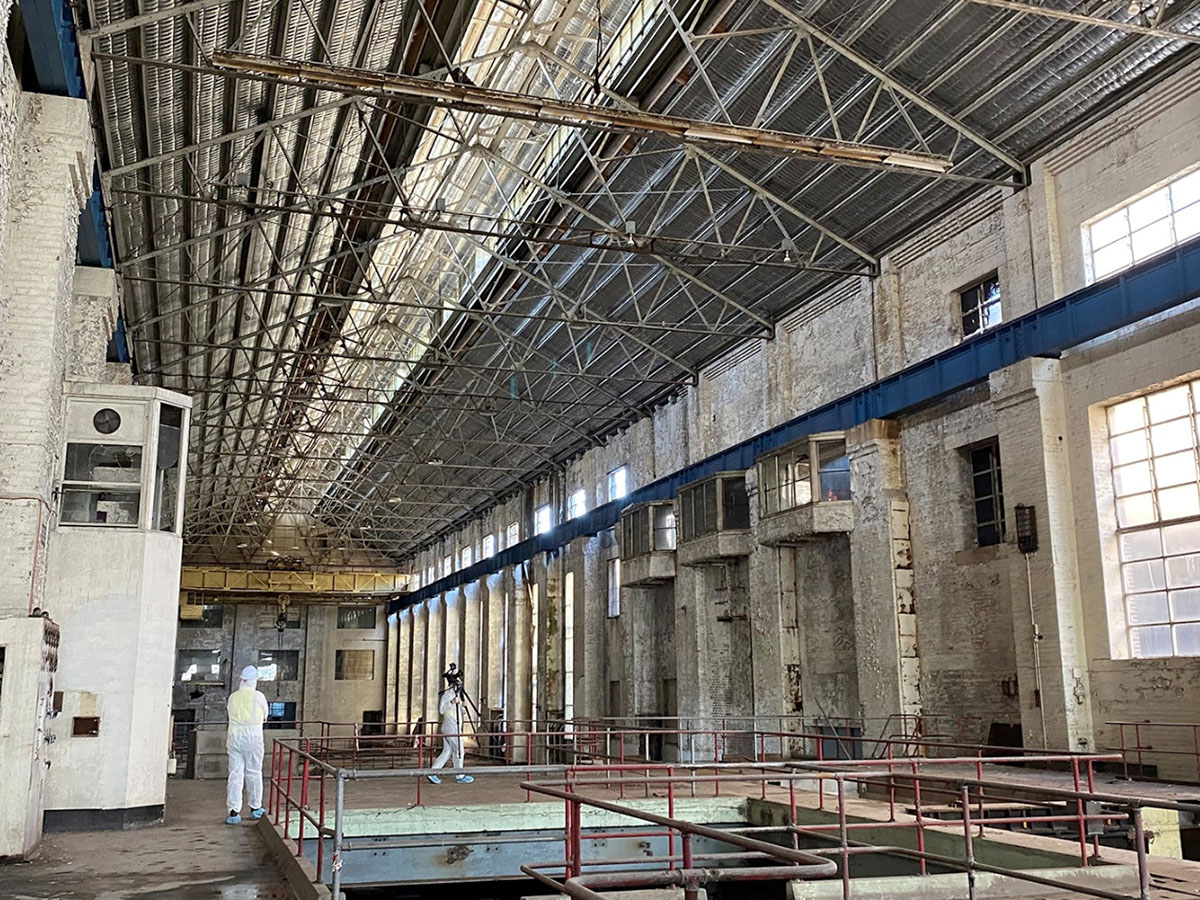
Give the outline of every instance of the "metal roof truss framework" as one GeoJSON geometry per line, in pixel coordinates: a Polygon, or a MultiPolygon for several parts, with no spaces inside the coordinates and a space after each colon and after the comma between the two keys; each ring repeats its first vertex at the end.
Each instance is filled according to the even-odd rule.
{"type": "MultiPolygon", "coordinates": [[[[188,548],[224,562],[248,559],[279,515],[305,513],[398,559],[682,391],[706,362],[741,340],[770,337],[778,317],[842,277],[874,272],[880,252],[921,220],[990,185],[1023,183],[1023,153],[1069,123],[1052,119],[1058,97],[1016,96],[1041,70],[1086,44],[1094,58],[1072,72],[1081,86],[1126,59],[1128,81],[1161,60],[1152,34],[1096,36],[1092,27],[947,1],[913,16],[901,0],[865,4],[854,0],[543,0],[539,2],[409,3],[399,0],[196,0],[127,17],[122,0],[89,0],[89,57],[96,63],[105,129],[104,183],[115,227],[126,304],[143,378],[196,397],[187,519],[188,548]],[[1020,51],[966,87],[968,66],[984,69],[999,40],[1020,51]],[[950,37],[961,40],[952,56],[935,52],[950,37]]],[[[1182,8],[1172,25],[1189,27],[1182,8]]]]}

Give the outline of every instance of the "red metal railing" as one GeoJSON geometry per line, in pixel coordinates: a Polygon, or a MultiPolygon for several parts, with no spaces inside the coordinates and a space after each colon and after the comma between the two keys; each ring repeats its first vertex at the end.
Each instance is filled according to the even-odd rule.
{"type": "MultiPolygon", "coordinates": [[[[1130,895],[978,862],[974,855],[975,830],[982,834],[985,826],[1074,822],[1081,837],[1081,866],[1088,867],[1098,862],[1098,855],[1089,856],[1083,839],[1089,822],[1114,820],[1128,816],[1133,829],[1138,871],[1139,898],[1149,898],[1149,872],[1139,803],[1196,811],[1200,806],[1137,800],[1125,796],[1052,788],[1038,789],[1048,797],[1065,802],[1063,815],[1015,815],[988,818],[985,823],[972,817],[972,810],[985,788],[993,798],[1014,785],[997,781],[969,780],[926,774],[907,776],[886,769],[844,773],[812,764],[800,764],[811,773],[784,772],[762,773],[761,778],[789,782],[810,777],[814,769],[837,781],[837,823],[799,826],[793,798],[789,824],[715,830],[681,821],[670,808],[666,818],[587,795],[580,790],[607,785],[604,779],[580,779],[570,772],[564,786],[528,782],[522,785],[526,790],[565,800],[564,860],[522,867],[522,872],[579,900],[599,900],[597,889],[682,885],[687,897],[696,897],[700,885],[712,880],[789,879],[831,877],[833,870],[799,865],[825,855],[838,855],[843,898],[851,898],[850,856],[881,853],[916,860],[924,875],[930,862],[968,874],[968,896],[974,898],[976,872],[997,874],[1085,896],[1129,900],[1130,895]],[[667,857],[642,856],[626,861],[608,859],[584,860],[581,806],[591,806],[663,826],[658,832],[602,832],[604,838],[670,836],[667,857]],[[908,780],[918,801],[914,822],[897,820],[893,809],[889,821],[847,822],[847,782],[908,780]],[[944,833],[949,823],[941,819],[936,826],[923,825],[920,813],[920,783],[950,785],[934,792],[956,794],[965,852],[962,859],[926,851],[923,828],[936,827],[944,833]],[[788,866],[724,870],[694,869],[689,840],[697,833],[751,852],[712,855],[708,858],[745,860],[764,857],[786,862],[788,866]],[[799,836],[835,841],[836,849],[809,851],[798,857],[780,853],[780,845],[745,844],[745,835],[781,831],[791,834],[794,845],[799,836]],[[850,839],[852,832],[915,827],[917,831],[917,848],[868,844],[850,839]],[[614,866],[624,863],[641,867],[653,863],[666,865],[664,870],[581,875],[588,865],[614,866]],[[1085,813],[1084,801],[1100,801],[1123,807],[1127,812],[1085,813]],[[563,869],[561,885],[544,870],[563,869]],[[676,833],[683,847],[678,856],[673,847],[676,833]]],[[[669,766],[664,777],[633,778],[634,783],[647,780],[670,787],[678,777],[669,766]]],[[[746,773],[697,776],[704,781],[747,781],[746,773]]],[[[921,764],[921,760],[898,760],[894,763],[921,764]]]]}
{"type": "Polygon", "coordinates": [[[1135,761],[1139,776],[1145,777],[1146,757],[1154,758],[1165,757],[1171,761],[1190,761],[1190,769],[1195,772],[1197,781],[1200,781],[1200,723],[1155,722],[1151,721],[1111,721],[1104,724],[1118,729],[1119,747],[1110,748],[1121,754],[1125,777],[1130,778],[1129,769],[1131,761],[1135,761]],[[1155,746],[1151,741],[1170,741],[1175,747],[1155,746]]]}
{"type": "MultiPolygon", "coordinates": [[[[906,736],[874,740],[879,758],[821,760],[826,733],[754,730],[613,729],[580,722],[569,736],[558,730],[505,731],[487,735],[502,741],[501,765],[470,768],[478,778],[535,773],[552,778],[547,782],[518,782],[512,786],[528,802],[534,792],[560,791],[565,797],[564,860],[536,867],[545,881],[545,868],[559,868],[582,892],[619,883],[580,874],[590,863],[582,858],[580,804],[594,805],[589,789],[616,790],[619,801],[638,788],[648,797],[652,787],[666,790],[669,823],[654,832],[606,833],[606,837],[666,834],[667,855],[661,859],[667,873],[693,869],[689,834],[701,833],[677,825],[676,802],[680,789],[695,797],[698,789],[720,797],[722,786],[744,796],[755,793],[766,799],[769,790],[786,792],[792,850],[801,835],[837,840],[844,881],[850,857],[867,852],[910,856],[924,874],[928,862],[975,871],[999,871],[973,863],[970,840],[987,826],[1075,823],[1083,867],[1100,857],[1099,837],[1088,839],[1089,823],[1114,820],[1114,813],[1088,812],[1087,801],[1162,806],[1162,802],[1095,794],[1095,765],[1123,760],[1124,754],[1085,754],[1000,748],[906,736]],[[963,824],[966,856],[952,864],[927,852],[925,840],[929,828],[946,829],[947,819],[930,818],[928,804],[933,797],[948,797],[963,824]],[[654,733],[673,736],[680,751],[685,738],[701,736],[710,741],[715,760],[662,762],[636,756],[654,733]],[[1029,786],[987,777],[996,767],[1014,763],[1053,767],[1071,772],[1071,790],[1029,786]],[[846,783],[886,790],[888,821],[846,822],[846,783]],[[862,829],[905,827],[915,830],[916,851],[857,844],[848,837],[862,829]],[[826,808],[828,780],[834,783],[837,824],[797,825],[798,789],[814,791],[816,809],[826,808]],[[768,744],[794,738],[817,740],[816,761],[770,760],[768,744]],[[984,800],[1027,805],[1031,794],[1054,801],[1041,804],[1038,814],[1017,812],[983,821],[984,800]],[[754,747],[754,758],[733,763],[722,758],[733,737],[754,747]],[[912,793],[912,811],[901,816],[896,805],[899,789],[912,793]]],[[[268,800],[271,820],[295,846],[296,856],[305,856],[305,842],[317,840],[313,853],[317,880],[340,882],[345,780],[376,777],[412,779],[419,805],[433,735],[364,735],[357,728],[349,735],[335,735],[333,722],[314,736],[292,741],[276,741],[272,748],[268,800]],[[416,768],[359,769],[361,764],[393,763],[412,758],[416,768]],[[326,843],[332,838],[333,860],[326,861],[326,843]],[[328,798],[331,779],[336,798],[330,811],[328,798]]],[[[691,876],[668,874],[664,883],[687,885],[691,876]]],[[[756,828],[737,828],[721,833],[750,835],[756,828]]],[[[784,857],[787,868],[800,864],[797,857],[784,857]]],[[[1082,891],[1100,897],[1123,895],[1082,891]]],[[[445,768],[444,775],[464,771],[445,768]]]]}

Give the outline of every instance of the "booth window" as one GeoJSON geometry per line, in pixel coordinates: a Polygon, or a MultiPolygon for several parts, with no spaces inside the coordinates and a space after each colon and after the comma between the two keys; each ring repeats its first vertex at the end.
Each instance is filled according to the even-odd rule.
{"type": "Polygon", "coordinates": [[[178,526],[178,506],[181,445],[182,447],[183,409],[162,403],[160,410],[154,489],[154,526],[156,530],[174,532],[178,526]]]}
{"type": "Polygon", "coordinates": [[[138,525],[143,449],[136,445],[101,444],[72,442],[67,444],[63,486],[61,523],[67,525],[115,526],[134,527],[138,525]]]}

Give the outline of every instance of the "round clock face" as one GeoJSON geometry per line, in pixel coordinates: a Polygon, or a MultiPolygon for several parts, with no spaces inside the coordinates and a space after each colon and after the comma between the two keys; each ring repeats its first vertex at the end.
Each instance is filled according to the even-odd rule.
{"type": "Polygon", "coordinates": [[[93,419],[93,424],[96,430],[102,434],[111,434],[117,430],[121,424],[121,419],[116,410],[109,408],[105,408],[96,412],[93,419]]]}

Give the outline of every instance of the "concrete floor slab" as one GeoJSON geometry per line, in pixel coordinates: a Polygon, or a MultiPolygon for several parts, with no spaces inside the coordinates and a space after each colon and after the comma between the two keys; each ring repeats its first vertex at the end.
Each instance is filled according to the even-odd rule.
{"type": "Polygon", "coordinates": [[[128,831],[53,834],[45,837],[29,861],[0,865],[0,896],[8,900],[288,900],[291,896],[257,829],[249,822],[237,827],[224,825],[224,783],[172,779],[168,784],[164,825],[128,831]]]}

